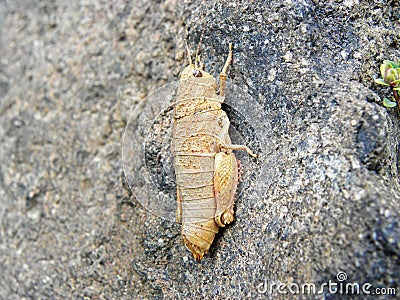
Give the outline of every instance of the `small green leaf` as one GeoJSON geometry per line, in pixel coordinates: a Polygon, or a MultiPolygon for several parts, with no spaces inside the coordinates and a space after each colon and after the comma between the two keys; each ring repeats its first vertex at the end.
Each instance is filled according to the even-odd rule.
{"type": "Polygon", "coordinates": [[[394,62],[389,60],[385,60],[380,66],[380,72],[382,77],[386,83],[389,83],[394,80],[398,79],[397,74],[398,76],[399,66],[399,65],[394,62]]]}
{"type": "Polygon", "coordinates": [[[393,90],[398,91],[400,91],[400,87],[395,87],[397,88],[393,88],[393,90]]]}
{"type": "Polygon", "coordinates": [[[385,60],[384,62],[383,60],[383,64],[390,66],[392,68],[399,68],[399,65],[397,64],[393,61],[389,60],[385,60]]]}
{"type": "Polygon", "coordinates": [[[391,66],[388,64],[382,63],[380,66],[380,73],[382,78],[384,79],[387,71],[391,66]]]}
{"type": "Polygon", "coordinates": [[[391,108],[396,106],[398,104],[395,102],[393,102],[387,98],[384,98],[383,101],[383,105],[386,107],[391,108]]]}
{"type": "Polygon", "coordinates": [[[386,72],[384,79],[384,80],[386,83],[390,83],[394,81],[399,79],[399,74],[397,70],[398,69],[388,69],[386,72]]]}
{"type": "Polygon", "coordinates": [[[374,83],[380,84],[385,86],[389,86],[389,84],[385,83],[385,81],[381,78],[373,80],[376,82],[374,83]]]}

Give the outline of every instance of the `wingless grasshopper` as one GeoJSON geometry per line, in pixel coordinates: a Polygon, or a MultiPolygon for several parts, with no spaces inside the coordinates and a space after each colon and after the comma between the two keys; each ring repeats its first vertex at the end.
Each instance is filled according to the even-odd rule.
{"type": "Polygon", "coordinates": [[[228,132],[230,122],[226,114],[220,107],[225,98],[227,70],[233,58],[232,44],[229,44],[229,53],[224,66],[220,74],[219,91],[217,91],[217,82],[210,74],[204,71],[197,54],[194,65],[192,62],[189,49],[188,50],[189,64],[181,74],[177,97],[177,103],[174,109],[173,151],[177,190],[177,222],[182,224],[182,239],[197,261],[201,260],[210,247],[219,228],[224,227],[234,220],[234,201],[239,177],[238,162],[232,150],[244,150],[253,157],[257,157],[246,145],[232,145],[228,132]]]}

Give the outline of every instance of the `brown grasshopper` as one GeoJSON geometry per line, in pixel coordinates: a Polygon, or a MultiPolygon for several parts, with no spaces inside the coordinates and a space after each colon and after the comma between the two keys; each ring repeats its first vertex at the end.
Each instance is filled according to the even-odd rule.
{"type": "Polygon", "coordinates": [[[191,252],[196,260],[200,261],[209,249],[220,226],[224,227],[234,220],[234,201],[239,177],[238,162],[232,150],[244,150],[253,157],[257,157],[246,145],[232,145],[228,132],[230,122],[226,114],[220,107],[225,98],[227,70],[233,58],[232,44],[229,44],[229,54],[220,75],[219,94],[217,94],[217,82],[210,74],[204,71],[204,65],[199,63],[198,54],[193,65],[188,48],[189,64],[181,74],[177,97],[177,103],[174,109],[173,151],[177,190],[177,209],[176,218],[178,223],[182,223],[182,237],[186,246],[191,252]]]}

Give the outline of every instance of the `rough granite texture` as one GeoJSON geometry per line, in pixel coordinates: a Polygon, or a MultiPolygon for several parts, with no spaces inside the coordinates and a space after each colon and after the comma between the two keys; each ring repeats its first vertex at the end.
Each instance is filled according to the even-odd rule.
{"type": "MultiPolygon", "coordinates": [[[[325,292],[320,295],[286,295],[262,291],[266,284],[317,283],[337,282],[337,272],[347,272],[348,282],[369,283],[374,287],[395,287],[400,295],[400,246],[399,117],[394,110],[382,107],[381,99],[390,92],[374,84],[382,60],[400,58],[400,10],[398,1],[371,0],[317,1],[176,1],[98,1],[92,0],[74,1],[4,0],[0,5],[0,299],[344,299],[356,297],[325,292]],[[147,211],[129,191],[124,178],[121,157],[121,140],[132,108],[154,89],[177,79],[186,62],[184,39],[195,49],[204,30],[201,47],[207,70],[217,76],[226,56],[228,42],[234,42],[234,64],[229,73],[234,83],[247,89],[252,101],[262,108],[259,114],[271,130],[257,134],[268,136],[269,143],[260,145],[260,159],[245,169],[248,182],[257,181],[243,189],[237,202],[236,221],[219,234],[211,250],[198,264],[181,242],[179,226],[147,211]],[[251,177],[255,171],[262,175],[251,177]]],[[[364,299],[392,299],[396,297],[364,295],[364,299]]]]}

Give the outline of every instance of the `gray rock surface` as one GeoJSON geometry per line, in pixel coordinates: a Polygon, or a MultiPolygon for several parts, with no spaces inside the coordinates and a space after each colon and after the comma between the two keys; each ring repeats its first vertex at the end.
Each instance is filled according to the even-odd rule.
{"type": "MultiPolygon", "coordinates": [[[[399,115],[381,106],[381,100],[389,91],[374,84],[373,79],[379,77],[379,65],[385,59],[400,58],[400,10],[398,1],[364,0],[326,1],[131,1],[43,1],[5,0],[0,3],[0,140],[0,299],[7,299],[270,299],[309,298],[343,299],[354,297],[327,292],[321,295],[286,295],[262,291],[273,283],[291,284],[338,282],[337,272],[346,272],[349,283],[369,283],[374,287],[400,287],[399,115]],[[199,265],[182,244],[178,225],[155,216],[140,205],[125,185],[121,159],[121,139],[132,108],[154,89],[177,79],[186,63],[184,41],[186,35],[194,49],[204,31],[201,49],[208,70],[217,77],[226,56],[228,42],[235,42],[234,64],[229,73],[234,83],[245,88],[262,109],[259,113],[270,127],[268,145],[260,145],[261,155],[254,168],[262,171],[256,180],[263,189],[244,188],[237,202],[236,221],[219,234],[210,252],[199,265]]],[[[251,182],[253,169],[245,167],[245,176],[251,182]]],[[[380,297],[363,295],[373,300],[380,297]]]]}

